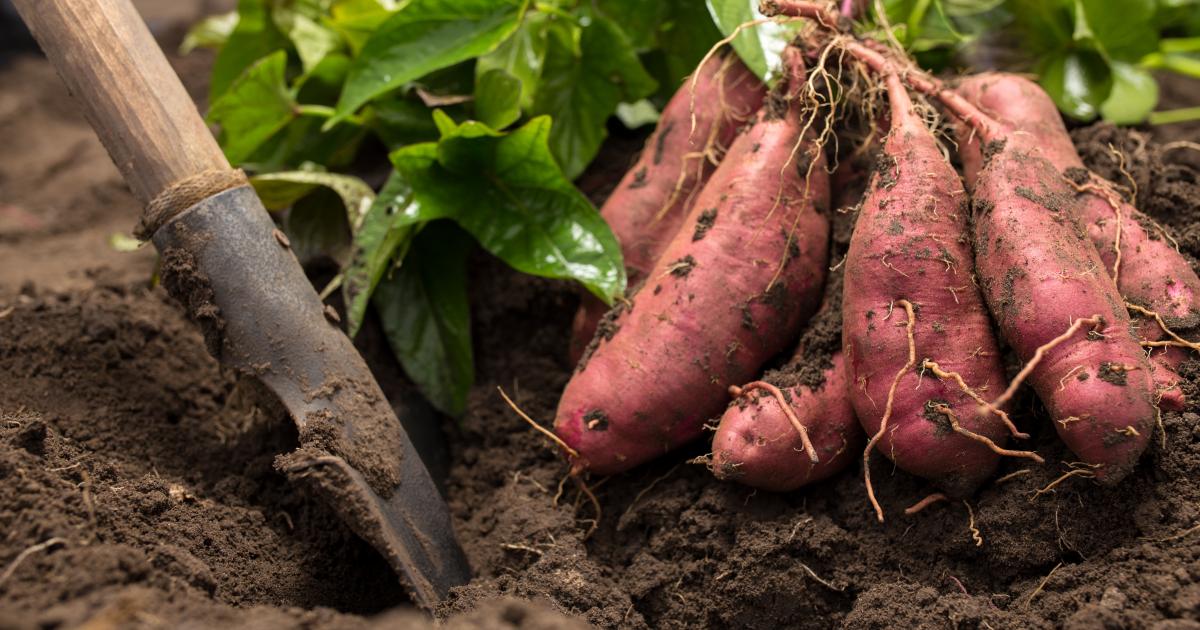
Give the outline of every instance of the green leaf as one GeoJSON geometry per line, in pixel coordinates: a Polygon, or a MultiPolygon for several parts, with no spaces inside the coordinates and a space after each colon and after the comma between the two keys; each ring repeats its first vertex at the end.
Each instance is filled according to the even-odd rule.
{"type": "Polygon", "coordinates": [[[615,113],[624,126],[630,129],[634,129],[655,123],[659,120],[660,112],[649,100],[644,99],[631,104],[625,103],[619,104],[615,113]]]}
{"type": "MultiPolygon", "coordinates": [[[[994,8],[994,4],[968,1],[956,3],[948,8],[942,0],[883,0],[882,4],[888,22],[893,28],[893,35],[912,53],[942,53],[957,46],[970,38],[950,19],[953,14],[963,18],[972,17],[994,8]]],[[[877,13],[873,11],[871,16],[882,25],[877,13]]],[[[926,54],[925,59],[934,56],[926,54]]]]}
{"type": "Polygon", "coordinates": [[[1107,97],[1111,89],[1112,81],[1107,64],[1098,54],[1086,51],[1071,51],[1050,58],[1044,62],[1039,73],[1041,84],[1064,113],[1080,120],[1087,121],[1095,118],[1101,105],[1107,97]]]}
{"type": "Polygon", "coordinates": [[[516,30],[528,0],[412,0],[381,24],[364,45],[351,70],[337,107],[338,113],[327,125],[348,116],[373,98],[431,72],[489,52],[516,30]]]}
{"type": "MultiPolygon", "coordinates": [[[[410,207],[413,196],[412,188],[402,174],[393,172],[385,183],[358,229],[354,233],[350,263],[345,267],[343,292],[347,308],[349,335],[354,337],[360,328],[371,297],[393,258],[402,260],[413,235],[413,225],[419,222],[410,210],[419,210],[410,207]]],[[[432,142],[426,144],[417,146],[432,146],[432,142]]]]}
{"type": "Polygon", "coordinates": [[[421,103],[408,98],[386,97],[374,101],[369,109],[368,125],[389,149],[395,149],[404,145],[435,140],[440,136],[430,116],[429,110],[421,103]]]}
{"type": "Polygon", "coordinates": [[[467,397],[474,376],[467,283],[467,257],[473,244],[471,238],[449,222],[437,221],[424,228],[416,238],[402,265],[378,286],[372,301],[380,315],[389,345],[406,372],[433,406],[448,415],[457,416],[465,410],[467,397]]]}
{"type": "Polygon", "coordinates": [[[378,27],[398,10],[401,0],[335,0],[331,7],[328,22],[346,41],[355,55],[359,54],[364,44],[378,27]]]}
{"type": "Polygon", "coordinates": [[[1018,36],[1031,55],[1049,54],[1060,55],[1071,42],[1074,28],[1074,5],[1072,0],[1008,0],[1007,4],[1014,20],[1018,36]]]}
{"type": "MultiPolygon", "coordinates": [[[[758,10],[755,2],[747,0],[705,0],[714,22],[726,37],[730,36],[739,25],[763,18],[758,10]]],[[[761,78],[766,77],[769,70],[769,65],[756,27],[747,27],[730,42],[746,65],[761,78]]]]}
{"type": "Polygon", "coordinates": [[[290,40],[298,55],[305,73],[311,72],[328,54],[341,48],[342,39],[335,31],[319,22],[322,11],[317,3],[311,1],[307,3],[297,2],[295,6],[276,6],[272,12],[272,18],[277,28],[290,40]]]}
{"type": "Polygon", "coordinates": [[[619,25],[646,66],[659,83],[658,96],[665,100],[670,98],[686,76],[691,74],[705,55],[722,36],[704,4],[696,0],[660,0],[656,2],[641,0],[597,0],[590,5],[595,12],[619,25]]]}
{"type": "Polygon", "coordinates": [[[478,78],[475,88],[475,115],[484,124],[497,129],[502,129],[516,122],[521,117],[520,101],[522,90],[521,81],[502,69],[492,69],[478,78]]]}
{"type": "Polygon", "coordinates": [[[179,54],[187,54],[197,48],[210,48],[217,49],[224,45],[238,24],[239,18],[237,11],[231,11],[226,13],[208,16],[190,28],[179,48],[179,54]]]}
{"type": "MultiPolygon", "coordinates": [[[[779,66],[782,52],[803,21],[795,21],[784,24],[770,22],[743,29],[731,44],[749,68],[765,81],[770,81],[779,66]]],[[[765,17],[757,10],[758,0],[706,0],[707,6],[714,22],[725,36],[731,35],[738,26],[765,17]]]]}
{"type": "Polygon", "coordinates": [[[351,61],[348,56],[340,52],[330,52],[322,58],[317,65],[298,78],[294,88],[297,100],[304,103],[333,105],[337,99],[346,76],[351,61]]]}
{"type": "Polygon", "coordinates": [[[286,68],[286,51],[277,51],[253,64],[213,104],[208,115],[208,120],[221,126],[220,140],[222,148],[230,162],[238,165],[251,156],[255,150],[296,117],[296,104],[286,86],[284,75],[286,68]]]}
{"type": "Polygon", "coordinates": [[[412,189],[410,202],[396,213],[393,224],[422,222],[449,217],[473,235],[483,247],[519,271],[544,277],[574,279],[607,303],[625,291],[625,273],[616,239],[591,203],[562,174],[548,148],[551,123],[548,117],[539,117],[507,135],[499,135],[477,122],[463,123],[437,143],[415,144],[392,153],[393,164],[412,189]]]}
{"type": "Polygon", "coordinates": [[[913,41],[912,50],[917,52],[930,51],[940,48],[952,48],[969,40],[971,35],[961,32],[951,18],[942,0],[932,0],[932,4],[925,13],[920,24],[919,36],[913,41]]]}
{"type": "MultiPolygon", "coordinates": [[[[440,137],[445,137],[456,132],[460,126],[443,110],[437,109],[433,111],[432,116],[434,123],[437,128],[440,137]]],[[[496,136],[503,135],[489,129],[486,132],[496,136]]],[[[482,128],[478,125],[471,125],[472,129],[482,128]]]]}
{"type": "Polygon", "coordinates": [[[1114,61],[1111,65],[1113,85],[1109,95],[1100,108],[1101,115],[1107,120],[1116,124],[1134,124],[1143,122],[1158,102],[1158,86],[1156,80],[1147,71],[1127,63],[1114,61]]]}
{"type": "Polygon", "coordinates": [[[943,0],[944,10],[951,17],[968,17],[992,11],[1004,4],[1006,0],[943,0]]]}
{"type": "Polygon", "coordinates": [[[305,162],[319,164],[329,169],[342,169],[350,167],[357,155],[359,147],[368,132],[365,128],[349,124],[339,125],[328,131],[322,131],[323,118],[302,116],[289,123],[257,149],[248,159],[242,162],[242,166],[257,172],[268,172],[299,169],[305,162]]]}
{"type": "Polygon", "coordinates": [[[1080,20],[1086,14],[1086,30],[1095,40],[1102,54],[1112,58],[1134,60],[1158,48],[1158,33],[1151,25],[1157,7],[1155,0],[1120,0],[1119,4],[1111,0],[1076,0],[1076,29],[1080,28],[1080,20]]]}
{"type": "Polygon", "coordinates": [[[348,224],[357,228],[374,202],[375,192],[359,177],[349,175],[309,170],[300,170],[254,175],[250,180],[267,210],[281,210],[292,205],[318,187],[325,187],[336,193],[343,203],[348,224]]]}
{"type": "Polygon", "coordinates": [[[722,36],[704,4],[695,0],[670,0],[664,3],[668,8],[668,17],[659,25],[658,42],[665,59],[666,76],[659,77],[664,89],[669,91],[668,97],[681,85],[683,78],[693,73],[709,50],[722,36]]]}
{"type": "Polygon", "coordinates": [[[931,0],[913,0],[911,9],[904,18],[910,40],[914,41],[921,35],[923,23],[930,11],[931,0]]]}
{"type": "MultiPolygon", "coordinates": [[[[673,4],[678,4],[673,0],[661,0],[653,2],[642,0],[597,0],[594,5],[601,15],[609,19],[618,21],[633,46],[641,52],[655,47],[662,24],[669,20],[673,4]]],[[[699,7],[699,2],[690,3],[699,7]]]]}
{"type": "Polygon", "coordinates": [[[595,156],[607,134],[605,123],[621,101],[632,102],[652,94],[658,85],[644,68],[620,29],[609,20],[597,16],[585,28],[557,28],[550,31],[549,44],[540,88],[531,111],[534,115],[550,115],[554,122],[550,137],[550,147],[567,177],[573,179],[579,175],[595,156]]]}
{"type": "Polygon", "coordinates": [[[235,27],[215,59],[211,77],[209,99],[215,102],[250,65],[274,52],[288,47],[288,41],[278,30],[271,19],[265,0],[240,0],[238,4],[238,19],[235,27]]]}
{"type": "Polygon", "coordinates": [[[531,107],[538,89],[547,48],[547,30],[551,16],[540,12],[528,12],[525,16],[520,26],[515,33],[491,52],[478,57],[475,68],[477,82],[486,74],[494,70],[502,70],[520,81],[520,106],[524,111],[531,107]]]}

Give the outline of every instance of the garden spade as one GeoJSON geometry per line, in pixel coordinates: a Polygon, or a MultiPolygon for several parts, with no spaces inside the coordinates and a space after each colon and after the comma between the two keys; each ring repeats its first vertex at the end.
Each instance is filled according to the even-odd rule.
{"type": "Polygon", "coordinates": [[[284,235],[278,231],[242,172],[232,169],[130,0],[15,0],[19,12],[76,99],[136,197],[145,205],[138,235],[151,240],[161,255],[163,284],[202,328],[209,349],[224,365],[256,379],[277,398],[298,427],[300,447],[275,462],[290,478],[328,502],[353,530],[386,557],[417,604],[429,608],[470,577],[469,568],[454,535],[447,506],[363,359],[337,325],[335,312],[325,307],[305,276],[284,235]]]}

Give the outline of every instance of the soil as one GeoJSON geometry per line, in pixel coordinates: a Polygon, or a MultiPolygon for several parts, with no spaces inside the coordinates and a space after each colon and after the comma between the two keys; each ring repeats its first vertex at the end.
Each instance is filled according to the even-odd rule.
{"type": "MultiPolygon", "coordinates": [[[[499,399],[500,386],[532,417],[547,424],[572,369],[565,356],[577,294],[565,284],[519,276],[480,254],[471,271],[477,378],[465,417],[443,424],[450,446],[446,492],[476,577],[435,612],[450,627],[600,627],[1001,628],[1200,628],[1200,413],[1164,413],[1165,442],[1156,441],[1133,474],[1115,489],[1074,478],[1038,495],[1071,461],[1032,396],[1023,397],[1014,418],[1048,462],[1042,467],[1007,461],[998,479],[967,502],[936,504],[909,518],[901,512],[930,492],[927,485],[874,457],[872,475],[889,520],[877,523],[864,495],[861,470],[790,494],[770,494],[715,480],[703,466],[688,463],[707,450],[702,443],[620,476],[588,480],[599,510],[586,499],[561,458],[499,399]]],[[[424,627],[385,563],[324,508],[290,487],[270,462],[297,444],[291,425],[248,404],[251,395],[207,355],[202,334],[150,279],[155,264],[152,251],[116,252],[107,239],[134,227],[139,209],[46,62],[25,54],[0,62],[1,108],[0,133],[12,150],[0,153],[0,628],[233,627],[301,626],[311,628],[424,627]]],[[[1177,150],[1164,155],[1151,137],[1141,146],[1131,133],[1092,127],[1075,133],[1092,166],[1106,174],[1107,142],[1123,149],[1143,207],[1154,219],[1176,230],[1185,252],[1200,256],[1200,176],[1177,150]]],[[[583,181],[599,197],[629,161],[628,141],[616,141],[607,172],[593,172],[583,181]]],[[[389,395],[409,388],[369,333],[359,344],[375,361],[389,395]]],[[[195,96],[203,93],[207,58],[173,59],[195,96]]],[[[1188,367],[1191,388],[1200,387],[1199,364],[1188,367]]]]}

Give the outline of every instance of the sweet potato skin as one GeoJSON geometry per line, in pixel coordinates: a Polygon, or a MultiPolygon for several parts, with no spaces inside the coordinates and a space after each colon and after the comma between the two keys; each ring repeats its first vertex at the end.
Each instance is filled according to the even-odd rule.
{"type": "MultiPolygon", "coordinates": [[[[691,79],[686,80],[663,110],[658,126],[649,138],[638,160],[622,179],[600,210],[621,246],[630,288],[636,288],[643,280],[684,220],[696,195],[715,169],[713,159],[720,157],[720,150],[731,144],[739,129],[762,106],[766,88],[735,55],[713,56],[699,69],[693,95],[691,79]],[[695,129],[691,124],[694,103],[695,129]],[[701,155],[707,148],[712,152],[708,155],[701,155]]],[[[610,308],[593,296],[585,295],[573,323],[569,357],[576,364],[595,334],[598,322],[610,308]]]]}
{"type": "Polygon", "coordinates": [[[1005,143],[983,137],[995,147],[977,174],[972,204],[977,272],[986,300],[1003,336],[1023,361],[1028,362],[1039,348],[1066,332],[1073,321],[1100,315],[1100,326],[1089,326],[1047,351],[1028,379],[1055,422],[1055,428],[1068,447],[1085,462],[1096,467],[1095,474],[1099,481],[1114,484],[1130,472],[1147,444],[1155,420],[1154,387],[1147,359],[1130,331],[1130,318],[1081,220],[1080,199],[1050,162],[1033,148],[1028,150],[1019,142],[1005,143]]]}
{"type": "MultiPolygon", "coordinates": [[[[1171,328],[1182,334],[1200,329],[1200,279],[1185,258],[1161,236],[1148,232],[1145,226],[1153,224],[1130,204],[1122,203],[1121,240],[1122,257],[1117,280],[1119,293],[1130,301],[1160,314],[1171,328]]],[[[1012,146],[1035,144],[1053,167],[1064,173],[1084,166],[1052,100],[1036,83],[1015,75],[991,73],[969,77],[959,84],[957,91],[1007,128],[1012,146]]],[[[1106,199],[1088,192],[1082,196],[1080,207],[1081,218],[1110,275],[1116,261],[1116,212],[1106,199]]],[[[1161,408],[1181,410],[1186,402],[1179,386],[1178,366],[1189,356],[1187,351],[1179,347],[1156,348],[1151,357],[1161,408]]],[[[965,176],[970,185],[982,166],[983,157],[978,142],[960,129],[960,144],[965,176]]],[[[1156,341],[1166,337],[1161,328],[1148,318],[1138,326],[1138,337],[1144,341],[1156,341]]]]}
{"type": "Polygon", "coordinates": [[[907,313],[896,303],[905,299],[914,306],[914,335],[917,363],[901,377],[896,388],[892,414],[876,449],[909,473],[931,480],[951,496],[967,496],[994,472],[1000,457],[983,445],[953,431],[947,417],[934,409],[938,405],[950,406],[962,427],[1002,445],[1008,433],[999,417],[980,412],[979,405],[952,380],[940,380],[922,369],[921,360],[928,358],[947,371],[956,372],[983,396],[996,396],[1007,385],[984,302],[972,281],[973,257],[966,236],[966,193],[924,122],[912,114],[906,93],[899,101],[893,91],[904,87],[888,86],[892,97],[892,125],[863,201],[845,264],[846,281],[843,296],[843,346],[848,366],[851,402],[867,435],[878,434],[893,380],[908,361],[907,313]]]}
{"type": "Polygon", "coordinates": [[[824,382],[815,389],[800,385],[782,389],[798,419],[808,429],[809,437],[819,456],[819,462],[815,464],[805,454],[799,434],[785,415],[774,397],[763,390],[755,390],[731,404],[722,417],[713,440],[712,469],[716,477],[773,492],[790,491],[829,477],[844,469],[857,458],[864,439],[848,397],[846,365],[841,352],[832,356],[832,366],[824,371],[824,382]]]}
{"type": "Polygon", "coordinates": [[[756,376],[763,363],[790,343],[818,305],[827,265],[829,188],[823,155],[808,137],[802,141],[798,107],[773,116],[774,107],[765,107],[754,126],[735,140],[726,157],[699,196],[683,226],[649,274],[645,286],[617,318],[611,339],[601,339],[565,388],[555,419],[555,432],[579,454],[573,468],[607,475],[625,470],[701,435],[704,422],[720,413],[728,399],[727,386],[744,383],[756,376]],[[712,215],[701,238],[694,239],[695,227],[705,213],[712,215]]]}

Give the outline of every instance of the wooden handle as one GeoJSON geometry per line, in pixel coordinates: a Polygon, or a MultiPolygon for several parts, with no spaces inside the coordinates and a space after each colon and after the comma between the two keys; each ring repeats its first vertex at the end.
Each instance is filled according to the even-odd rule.
{"type": "Polygon", "coordinates": [[[17,10],[75,98],[136,197],[145,205],[174,183],[208,170],[230,170],[230,165],[149,30],[129,0],[13,0],[17,10]]]}

